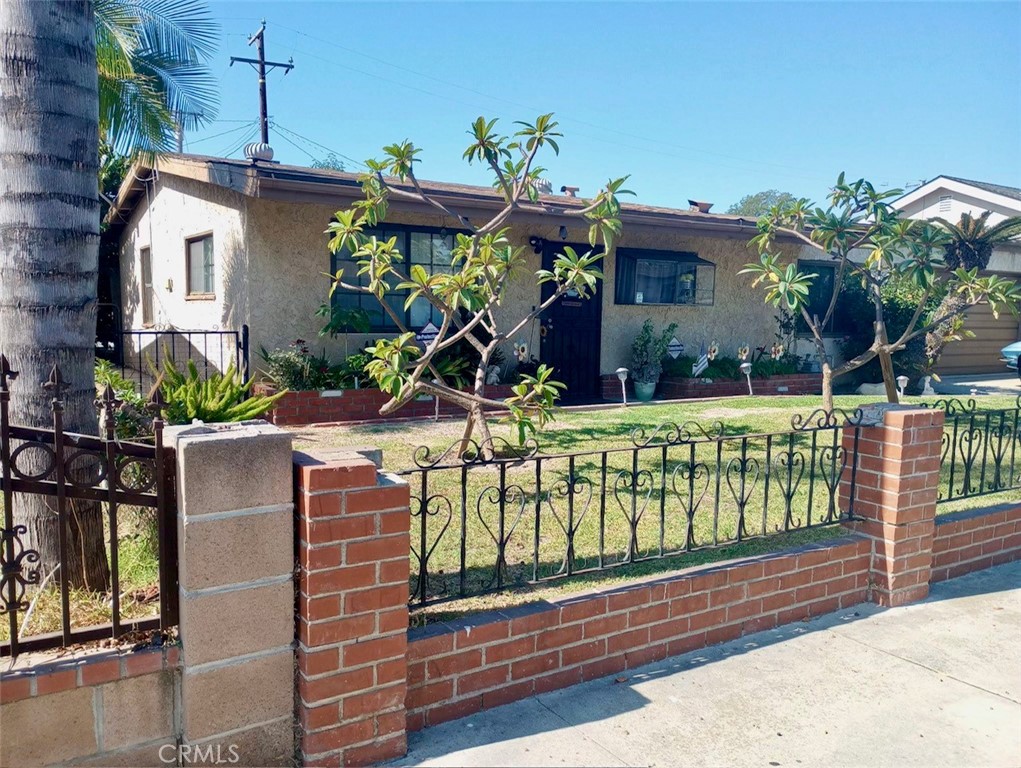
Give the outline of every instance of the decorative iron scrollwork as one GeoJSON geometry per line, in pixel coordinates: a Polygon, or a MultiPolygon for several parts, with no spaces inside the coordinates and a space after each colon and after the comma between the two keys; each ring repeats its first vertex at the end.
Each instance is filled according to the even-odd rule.
{"type": "Polygon", "coordinates": [[[521,445],[516,445],[501,437],[492,436],[481,441],[470,439],[457,441],[435,455],[430,447],[422,445],[415,449],[412,457],[416,466],[423,469],[431,469],[447,464],[469,465],[484,464],[506,459],[523,460],[537,455],[540,447],[534,438],[528,438],[521,445]]]}
{"type": "Polygon", "coordinates": [[[632,444],[637,447],[684,444],[699,440],[712,441],[723,437],[725,430],[724,424],[720,421],[714,421],[706,426],[694,421],[687,421],[680,424],[672,422],[666,422],[656,426],[648,436],[644,427],[636,427],[631,434],[632,444]]]}
{"type": "Polygon", "coordinates": [[[40,562],[40,554],[35,550],[25,548],[21,537],[27,534],[27,527],[23,525],[16,525],[11,528],[0,528],[0,615],[28,609],[28,603],[23,600],[27,586],[40,584],[39,567],[32,568],[27,566],[40,562]]]}
{"type": "MultiPolygon", "coordinates": [[[[946,398],[936,400],[930,404],[924,402],[919,405],[924,408],[930,408],[936,410],[941,410],[948,416],[975,413],[977,410],[977,401],[973,398],[969,398],[966,402],[956,398],[946,398]]],[[[1021,397],[1019,397],[1019,407],[1021,407],[1021,397]]]]}
{"type": "Polygon", "coordinates": [[[830,410],[819,408],[807,415],[795,414],[791,419],[791,427],[797,431],[807,431],[833,429],[844,425],[853,426],[861,425],[864,419],[863,409],[858,408],[853,411],[837,408],[830,410]]]}

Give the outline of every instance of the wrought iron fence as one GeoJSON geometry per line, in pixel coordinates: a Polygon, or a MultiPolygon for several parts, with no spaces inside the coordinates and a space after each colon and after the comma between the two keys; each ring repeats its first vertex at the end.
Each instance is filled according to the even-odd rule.
{"type": "Polygon", "coordinates": [[[1021,396],[1017,397],[1014,407],[978,410],[975,399],[964,401],[956,399],[939,400],[926,406],[945,411],[945,419],[941,453],[940,481],[938,499],[941,503],[1002,492],[1021,488],[1021,396]]]}
{"type": "Polygon", "coordinates": [[[55,365],[46,386],[51,395],[52,427],[44,429],[12,424],[9,411],[11,381],[17,378],[6,357],[0,354],[0,478],[3,507],[0,595],[0,655],[5,656],[149,630],[168,629],[177,623],[177,579],[173,457],[163,445],[162,401],[157,388],[150,405],[155,411],[152,444],[117,439],[115,432],[117,401],[109,386],[99,401],[101,437],[63,431],[63,378],[55,365]],[[131,610],[126,610],[121,564],[127,522],[156,527],[155,580],[130,596],[131,610]],[[49,531],[56,534],[57,544],[51,563],[29,538],[29,526],[18,519],[20,511],[30,518],[32,505],[44,518],[53,515],[49,531]],[[86,556],[72,545],[89,541],[92,557],[109,558],[99,570],[109,575],[104,588],[97,590],[94,582],[84,586],[81,576],[86,556]],[[53,627],[40,620],[42,633],[26,625],[33,611],[49,614],[53,627]],[[102,527],[92,529],[91,540],[82,533],[88,519],[102,527]],[[83,611],[77,600],[84,600],[90,608],[83,611]]]}
{"type": "Polygon", "coordinates": [[[152,369],[161,370],[166,358],[180,366],[192,359],[205,378],[213,371],[223,372],[233,362],[246,380],[250,373],[249,329],[246,323],[238,330],[189,330],[166,328],[119,330],[113,333],[118,340],[117,344],[96,350],[98,355],[118,365],[123,376],[137,383],[140,391],[147,391],[154,381],[152,369]]]}
{"type": "Polygon", "coordinates": [[[497,591],[758,538],[834,524],[853,518],[861,415],[817,411],[806,419],[795,415],[790,432],[729,435],[721,422],[706,426],[691,423],[662,425],[649,434],[635,429],[629,446],[595,451],[542,455],[533,442],[522,449],[494,439],[487,445],[457,444],[436,457],[423,447],[415,453],[415,468],[400,472],[411,484],[412,546],[411,604],[424,605],[497,591]]]}

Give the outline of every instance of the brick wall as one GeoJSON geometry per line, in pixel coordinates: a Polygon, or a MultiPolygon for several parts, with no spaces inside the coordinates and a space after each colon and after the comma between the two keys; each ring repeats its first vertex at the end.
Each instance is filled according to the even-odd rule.
{"type": "MultiPolygon", "coordinates": [[[[289,391],[264,418],[277,425],[299,425],[338,422],[350,422],[429,417],[435,415],[436,407],[434,398],[411,401],[394,414],[386,417],[380,416],[379,409],[391,398],[377,389],[368,388],[330,391],[325,393],[317,391],[289,391]]],[[[504,399],[512,394],[508,385],[486,386],[485,396],[499,400],[504,399]]],[[[440,415],[463,415],[463,410],[449,403],[440,402],[440,415]]],[[[276,390],[264,383],[258,383],[255,388],[256,393],[268,394],[276,390]]]]}
{"type": "Polygon", "coordinates": [[[177,705],[180,682],[177,646],[126,651],[77,652],[55,658],[32,654],[22,656],[0,676],[0,730],[0,766],[42,765],[75,760],[97,765],[161,765],[161,755],[174,765],[179,734],[177,705]]]}
{"type": "Polygon", "coordinates": [[[302,765],[363,765],[403,755],[406,749],[405,713],[410,527],[408,484],[378,473],[374,463],[360,455],[340,452],[294,453],[299,545],[297,708],[300,728],[299,747],[302,765]]]}
{"type": "Polygon", "coordinates": [[[1021,504],[1009,504],[991,509],[967,511],[936,518],[933,545],[932,581],[940,581],[1021,558],[1021,504]]]}
{"type": "Polygon", "coordinates": [[[407,709],[409,730],[415,730],[535,694],[557,689],[769,628],[829,612],[865,601],[871,553],[870,543],[862,537],[847,537],[835,541],[778,554],[690,571],[662,578],[448,623],[434,624],[409,632],[407,709]]]}
{"type": "MultiPolygon", "coordinates": [[[[708,383],[700,379],[663,379],[657,389],[657,396],[664,399],[684,399],[748,395],[748,385],[746,380],[716,380],[708,383]]],[[[793,374],[791,375],[752,379],[752,390],[755,395],[780,394],[821,394],[821,374],[793,374]]],[[[613,401],[621,401],[620,383],[615,375],[605,375],[601,377],[602,395],[603,399],[613,401]]],[[[627,385],[628,397],[633,398],[633,384],[629,379],[627,385]]]]}

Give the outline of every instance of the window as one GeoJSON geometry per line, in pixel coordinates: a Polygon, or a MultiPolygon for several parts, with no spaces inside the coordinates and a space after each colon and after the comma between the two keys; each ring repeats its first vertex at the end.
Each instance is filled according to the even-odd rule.
{"type": "Polygon", "coordinates": [[[187,278],[186,295],[190,297],[212,298],[215,292],[213,238],[211,234],[186,239],[187,278]]]}
{"type": "MultiPolygon", "coordinates": [[[[364,234],[382,240],[397,237],[396,245],[404,260],[398,266],[404,273],[411,264],[419,264],[430,274],[451,272],[451,253],[456,235],[442,228],[383,226],[373,230],[364,230],[364,234]]],[[[396,331],[397,327],[373,295],[339,289],[333,294],[333,311],[361,310],[369,315],[372,332],[396,331]]],[[[397,316],[402,318],[408,328],[419,329],[432,322],[438,326],[442,320],[440,313],[425,299],[417,299],[406,311],[404,307],[407,291],[389,291],[386,300],[397,316]]],[[[358,275],[359,265],[351,257],[350,252],[345,250],[331,255],[331,273],[335,274],[338,269],[344,269],[344,281],[351,284],[368,285],[367,277],[358,275]]]]}
{"type": "Polygon", "coordinates": [[[142,315],[142,322],[143,326],[148,327],[153,325],[153,296],[151,250],[149,247],[143,247],[140,252],[141,269],[142,315]]]}
{"type": "Polygon", "coordinates": [[[938,201],[938,213],[947,213],[951,212],[953,196],[951,195],[940,195],[938,201]]]}
{"type": "MultiPolygon", "coordinates": [[[[810,316],[817,317],[821,320],[825,315],[832,299],[837,268],[833,263],[805,261],[798,261],[798,271],[809,274],[814,273],[818,276],[812,279],[806,308],[810,316]]],[[[842,331],[838,326],[836,311],[823,329],[823,333],[836,333],[842,331]]],[[[806,334],[810,332],[808,326],[800,312],[797,315],[797,328],[799,333],[806,334]]]]}
{"type": "Polygon", "coordinates": [[[616,249],[615,304],[704,305],[714,304],[715,265],[693,253],[631,249],[616,249]]]}

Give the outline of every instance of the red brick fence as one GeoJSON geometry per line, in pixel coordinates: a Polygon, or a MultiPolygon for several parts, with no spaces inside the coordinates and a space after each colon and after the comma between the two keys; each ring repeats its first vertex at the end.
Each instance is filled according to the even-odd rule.
{"type": "Polygon", "coordinates": [[[71,655],[57,664],[23,659],[0,677],[2,765],[90,762],[95,764],[161,765],[168,749],[180,765],[216,750],[234,765],[363,765],[401,756],[409,731],[744,635],[868,601],[897,606],[926,596],[930,583],[1021,557],[1021,503],[936,518],[943,413],[927,410],[893,409],[858,434],[855,517],[835,539],[772,554],[698,567],[519,607],[409,629],[409,563],[413,549],[409,485],[378,469],[371,457],[353,453],[292,454],[288,435],[265,425],[183,428],[177,434],[181,642],[164,650],[71,655]]]}
{"type": "Polygon", "coordinates": [[[405,631],[410,520],[408,487],[359,456],[300,457],[296,463],[302,571],[300,605],[299,683],[300,753],[308,765],[361,764],[403,755],[408,732],[545,691],[553,690],[761,630],[870,601],[892,607],[927,596],[929,581],[1021,557],[1021,505],[935,521],[943,414],[932,410],[887,410],[878,425],[863,427],[859,441],[857,519],[842,538],[800,549],[700,568],[555,600],[405,631]]]}

